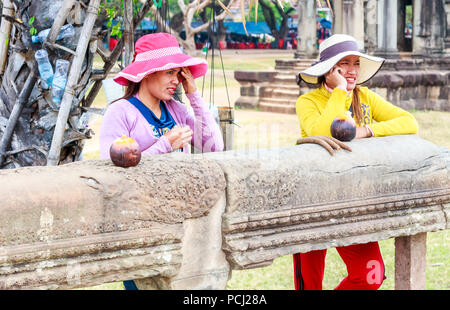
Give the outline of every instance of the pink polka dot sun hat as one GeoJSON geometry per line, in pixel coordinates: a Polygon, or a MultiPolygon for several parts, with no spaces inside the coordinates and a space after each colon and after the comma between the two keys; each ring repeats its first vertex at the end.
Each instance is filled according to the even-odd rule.
{"type": "Polygon", "coordinates": [[[139,83],[146,76],[155,72],[160,71],[183,67],[189,67],[194,78],[198,78],[206,74],[208,67],[206,60],[192,57],[182,52],[176,39],[173,35],[166,33],[151,33],[143,36],[136,41],[135,48],[135,56],[133,62],[125,68],[114,77],[114,81],[121,85],[127,86],[129,81],[139,83]]]}

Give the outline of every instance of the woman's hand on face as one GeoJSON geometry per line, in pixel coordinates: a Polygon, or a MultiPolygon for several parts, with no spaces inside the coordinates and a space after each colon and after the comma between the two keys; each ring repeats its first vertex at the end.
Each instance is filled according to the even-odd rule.
{"type": "Polygon", "coordinates": [[[188,94],[192,93],[196,91],[196,87],[194,78],[188,67],[182,67],[180,73],[180,80],[182,83],[185,93],[188,94]]]}
{"type": "Polygon", "coordinates": [[[326,83],[329,87],[333,89],[337,87],[338,87],[344,90],[347,90],[347,81],[342,74],[342,69],[337,66],[335,66],[326,74],[325,75],[325,79],[326,83]]]}
{"type": "Polygon", "coordinates": [[[188,144],[191,141],[193,133],[189,126],[182,127],[174,126],[170,131],[163,135],[169,140],[169,141],[171,145],[174,150],[181,148],[188,144]]]}

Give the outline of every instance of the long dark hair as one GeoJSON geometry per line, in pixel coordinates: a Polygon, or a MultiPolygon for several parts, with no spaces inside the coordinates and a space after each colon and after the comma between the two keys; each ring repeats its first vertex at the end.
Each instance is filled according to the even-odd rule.
{"type": "Polygon", "coordinates": [[[358,125],[362,125],[363,123],[363,114],[360,100],[359,93],[359,86],[357,86],[353,89],[352,104],[352,108],[353,114],[356,118],[357,123],[358,125]]]}

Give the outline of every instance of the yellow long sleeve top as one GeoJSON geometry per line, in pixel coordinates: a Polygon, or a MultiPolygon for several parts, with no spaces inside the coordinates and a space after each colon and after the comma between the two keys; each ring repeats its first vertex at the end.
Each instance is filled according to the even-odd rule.
{"type": "MultiPolygon", "coordinates": [[[[344,90],[337,88],[330,92],[322,85],[321,87],[305,94],[298,98],[296,104],[296,110],[300,125],[301,131],[301,136],[305,137],[314,135],[331,136],[330,129],[331,124],[335,117],[346,114],[352,102],[352,93],[347,94],[344,90]]],[[[362,111],[363,111],[363,125],[369,126],[375,136],[382,136],[406,134],[416,134],[418,131],[418,125],[414,117],[408,112],[390,103],[374,92],[365,87],[359,87],[359,93],[362,111]]]]}

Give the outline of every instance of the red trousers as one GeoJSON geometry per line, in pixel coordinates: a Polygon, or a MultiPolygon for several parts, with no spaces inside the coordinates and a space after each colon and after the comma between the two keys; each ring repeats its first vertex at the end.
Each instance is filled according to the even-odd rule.
{"type": "MultiPolygon", "coordinates": [[[[375,290],[379,288],[384,278],[384,265],[377,241],[364,244],[359,244],[342,247],[337,247],[336,249],[346,265],[348,274],[339,284],[335,289],[338,290],[375,290]]],[[[324,273],[326,250],[316,250],[306,253],[298,253],[293,255],[294,267],[294,281],[296,290],[321,290],[324,273]]]]}

